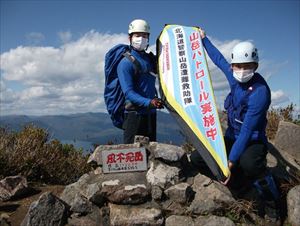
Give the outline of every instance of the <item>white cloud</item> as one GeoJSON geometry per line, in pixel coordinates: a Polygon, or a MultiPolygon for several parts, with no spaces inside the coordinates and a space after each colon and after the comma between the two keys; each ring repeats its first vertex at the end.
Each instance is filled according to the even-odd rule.
{"type": "Polygon", "coordinates": [[[271,91],[271,101],[272,101],[271,105],[274,106],[278,105],[282,103],[288,102],[290,101],[288,96],[281,90],[276,90],[278,91],[271,91]]]}
{"type": "Polygon", "coordinates": [[[71,41],[72,37],[72,33],[70,31],[66,31],[64,32],[58,32],[59,39],[60,39],[62,43],[67,43],[67,42],[71,41]]]}
{"type": "MultiPolygon", "coordinates": [[[[2,105],[9,104],[14,102],[18,100],[18,95],[14,93],[11,89],[7,88],[7,87],[2,79],[1,78],[0,85],[0,99],[1,107],[0,109],[2,109],[2,105]]],[[[1,110],[0,112],[1,114],[1,110]]]]}
{"type": "MultiPolygon", "coordinates": [[[[107,51],[113,46],[120,43],[127,43],[128,39],[127,34],[104,34],[92,30],[77,40],[71,41],[73,35],[69,32],[61,32],[58,34],[64,44],[57,48],[49,46],[20,46],[5,53],[1,54],[1,114],[35,114],[39,115],[46,114],[62,114],[82,112],[105,111],[105,107],[103,98],[104,82],[104,58],[107,51]],[[17,83],[23,88],[16,88],[12,84],[17,83]],[[6,85],[10,83],[9,87],[6,85]]],[[[223,73],[207,57],[218,106],[222,106],[225,97],[229,90],[229,85],[223,73]]],[[[212,41],[222,53],[228,61],[230,60],[231,48],[240,41],[236,40],[222,42],[212,38],[212,41]]],[[[276,103],[285,100],[286,96],[278,91],[272,93],[272,100],[276,103]]],[[[148,48],[155,52],[155,45],[148,48]]]]}
{"type": "Polygon", "coordinates": [[[1,54],[1,114],[56,114],[95,111],[104,111],[105,107],[103,101],[104,79],[104,72],[103,70],[105,53],[113,46],[120,43],[127,43],[127,34],[102,34],[91,30],[78,40],[66,43],[58,48],[50,47],[40,47],[20,46],[5,53],[1,54]],[[21,84],[28,88],[21,90],[6,87],[5,83],[9,81],[13,81],[21,84]]]}

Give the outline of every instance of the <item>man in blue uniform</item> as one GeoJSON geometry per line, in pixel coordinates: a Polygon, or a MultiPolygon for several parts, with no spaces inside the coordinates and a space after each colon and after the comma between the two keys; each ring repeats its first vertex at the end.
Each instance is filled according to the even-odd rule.
{"type": "MultiPolygon", "coordinates": [[[[206,36],[204,31],[200,29],[200,32],[203,44],[210,58],[222,71],[225,75],[230,85],[230,92],[225,101],[224,106],[228,115],[228,127],[225,134],[225,139],[226,147],[229,157],[229,167],[231,174],[223,184],[234,187],[237,182],[237,179],[246,178],[248,182],[251,182],[249,187],[255,187],[264,202],[265,208],[259,213],[262,215],[269,214],[266,204],[271,204],[274,210],[278,210],[279,192],[272,176],[266,166],[267,142],[266,132],[267,118],[266,120],[267,112],[271,102],[271,94],[270,89],[263,77],[257,71],[259,59],[257,50],[253,44],[249,42],[241,42],[234,47],[231,56],[231,64],[229,64],[225,58],[206,36]]],[[[276,219],[279,217],[278,212],[273,211],[270,217],[276,219]]]]}
{"type": "Polygon", "coordinates": [[[125,57],[121,60],[118,66],[117,71],[120,84],[125,97],[126,106],[125,107],[125,113],[123,126],[124,132],[124,143],[133,143],[135,135],[141,135],[149,137],[150,141],[156,141],[156,109],[163,108],[162,101],[156,97],[156,93],[155,83],[156,63],[153,57],[144,51],[148,48],[149,42],[150,28],[147,22],[140,19],[135,19],[129,25],[129,30],[128,30],[130,45],[130,53],[139,64],[140,69],[138,74],[135,73],[136,68],[132,61],[131,61],[125,57]]]}

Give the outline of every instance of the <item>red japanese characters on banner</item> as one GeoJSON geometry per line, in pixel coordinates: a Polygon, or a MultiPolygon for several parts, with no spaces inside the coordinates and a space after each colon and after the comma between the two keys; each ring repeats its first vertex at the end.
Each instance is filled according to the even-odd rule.
{"type": "Polygon", "coordinates": [[[199,106],[201,110],[202,116],[202,120],[203,124],[206,129],[206,134],[205,132],[206,137],[212,139],[213,141],[215,140],[217,135],[217,131],[215,123],[215,118],[209,97],[209,92],[206,91],[205,86],[205,85],[209,85],[204,83],[208,80],[204,80],[205,76],[204,68],[202,66],[202,62],[199,57],[197,59],[197,56],[202,56],[200,41],[201,43],[199,32],[193,32],[190,36],[189,38],[191,43],[192,55],[193,62],[195,66],[196,70],[195,75],[196,80],[199,80],[200,93],[199,96],[199,106]]]}
{"type": "Polygon", "coordinates": [[[147,169],[147,159],[146,155],[145,148],[132,148],[130,149],[124,149],[112,150],[102,151],[103,168],[102,166],[102,168],[104,173],[122,172],[133,171],[143,171],[147,169]]]}

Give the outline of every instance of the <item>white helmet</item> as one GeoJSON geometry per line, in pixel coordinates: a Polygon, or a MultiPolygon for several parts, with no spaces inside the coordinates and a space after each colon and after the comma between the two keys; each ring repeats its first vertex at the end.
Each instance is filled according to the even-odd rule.
{"type": "Polygon", "coordinates": [[[240,43],[236,45],[233,49],[231,56],[231,64],[234,63],[248,63],[253,62],[258,63],[259,59],[257,50],[254,45],[250,42],[240,42],[240,43]]]}
{"type": "Polygon", "coordinates": [[[133,20],[129,25],[128,35],[129,34],[133,34],[131,33],[139,32],[150,33],[150,27],[148,23],[144,20],[140,19],[135,19],[137,20],[133,20]]]}

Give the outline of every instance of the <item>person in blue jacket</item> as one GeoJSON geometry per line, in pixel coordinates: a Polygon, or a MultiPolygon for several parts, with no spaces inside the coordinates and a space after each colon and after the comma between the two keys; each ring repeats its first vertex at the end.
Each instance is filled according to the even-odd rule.
{"type": "MultiPolygon", "coordinates": [[[[264,203],[266,209],[266,204],[271,204],[274,210],[278,210],[271,214],[273,219],[279,217],[278,208],[279,196],[279,192],[272,176],[266,166],[267,144],[266,130],[267,120],[267,112],[271,102],[271,94],[270,89],[264,78],[260,74],[256,72],[259,61],[258,52],[254,45],[250,42],[240,42],[233,48],[231,56],[231,64],[229,64],[225,58],[206,36],[204,31],[200,28],[200,33],[203,44],[209,56],[216,66],[225,74],[230,86],[230,92],[225,100],[224,107],[227,112],[228,118],[228,127],[225,133],[225,142],[228,155],[228,164],[231,174],[223,184],[228,185],[236,183],[238,179],[247,179],[250,183],[250,187],[255,187],[264,203]]],[[[268,214],[261,210],[260,215],[268,214]]]]}
{"type": "Polygon", "coordinates": [[[148,48],[149,43],[150,27],[145,20],[137,19],[130,22],[128,32],[130,44],[130,53],[139,64],[140,69],[137,75],[135,73],[136,68],[132,61],[131,61],[125,57],[120,61],[117,68],[117,72],[121,88],[125,96],[125,111],[123,127],[124,131],[123,138],[125,143],[134,143],[134,135],[141,135],[149,137],[149,141],[156,141],[156,109],[164,108],[161,99],[157,98],[155,84],[156,63],[153,56],[152,56],[144,51],[148,48]]]}

